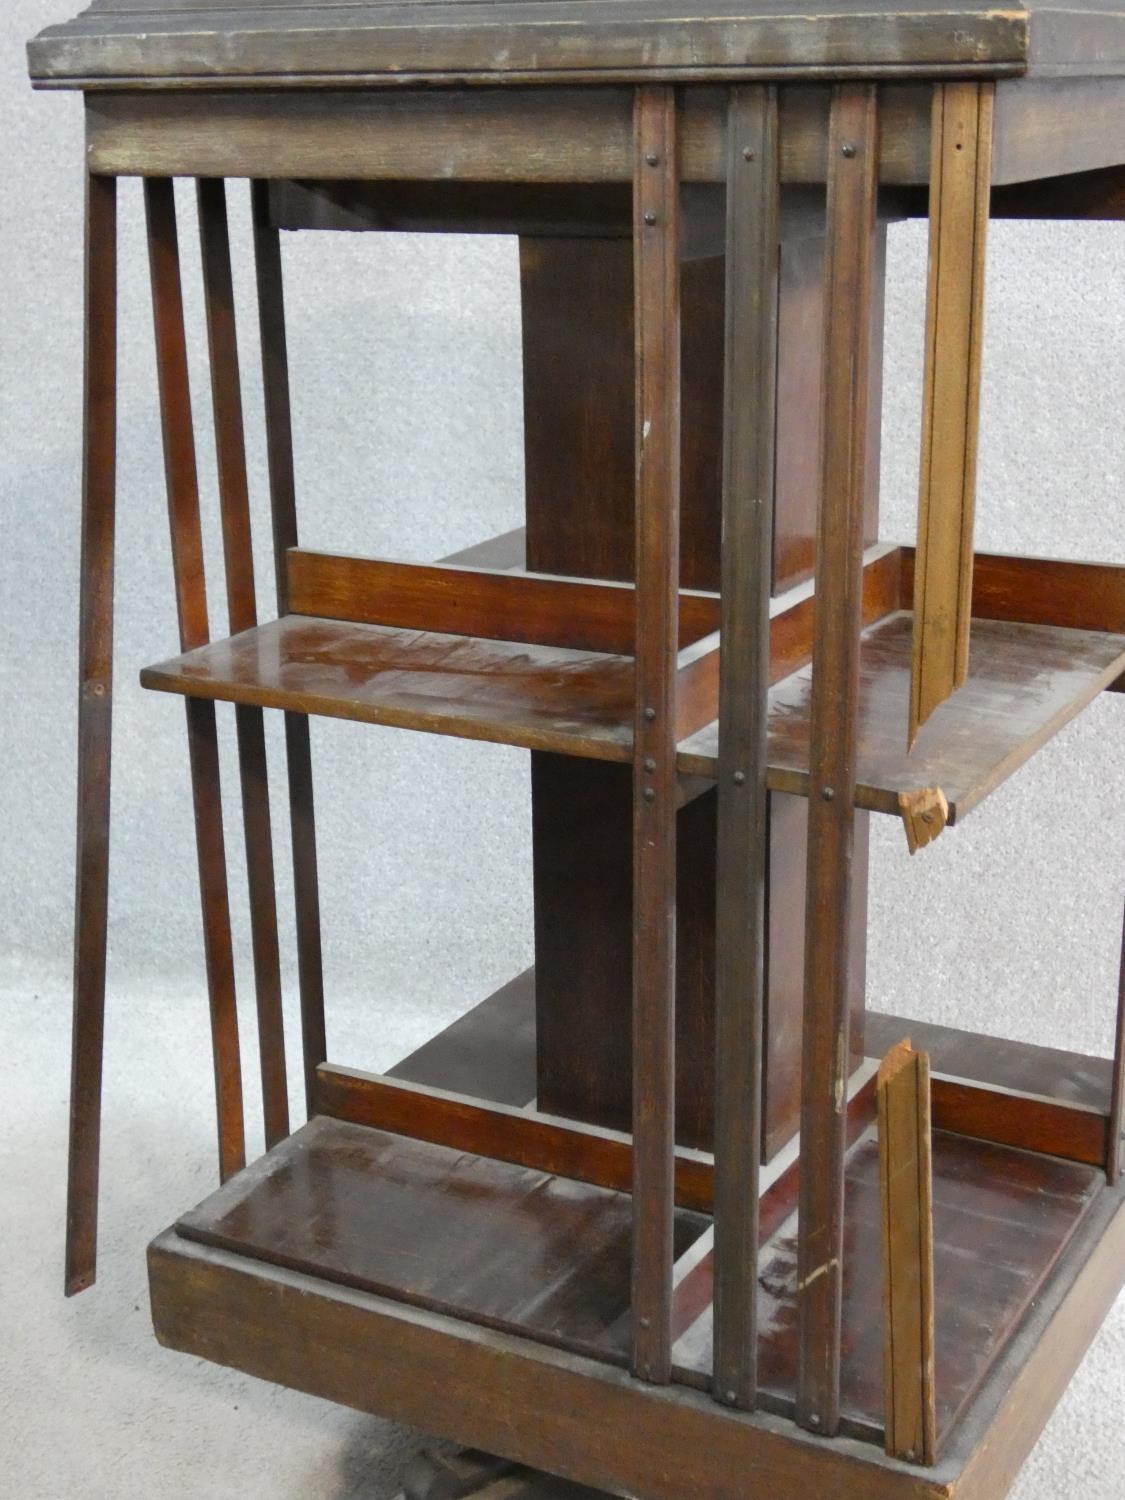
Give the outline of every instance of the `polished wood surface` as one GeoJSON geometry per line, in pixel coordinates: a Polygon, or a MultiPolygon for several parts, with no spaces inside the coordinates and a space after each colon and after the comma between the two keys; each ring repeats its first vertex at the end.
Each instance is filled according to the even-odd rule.
{"type": "Polygon", "coordinates": [[[804,996],[800,1118],[803,1161],[800,1190],[797,1421],[827,1438],[838,1431],[840,1399],[840,1322],[843,1279],[845,1118],[842,1107],[851,1070],[850,1017],[851,866],[855,834],[859,723],[860,645],[863,605],[863,541],[867,487],[869,368],[875,264],[878,117],[876,89],[857,85],[834,89],[828,139],[828,227],[814,640],[810,706],[804,996]]]}
{"type": "Polygon", "coordinates": [[[71,1296],[93,1285],[96,1274],[107,936],[113,664],[113,614],[117,412],[116,389],[117,337],[117,189],[113,178],[87,177],[84,270],[84,332],[83,452],[78,664],[78,766],[76,878],[65,1263],[65,1291],[71,1296]]]}
{"type": "MultiPolygon", "coordinates": [[[[250,1257],[500,1329],[525,1333],[557,1347],[579,1350],[625,1364],[629,1354],[630,1198],[625,1194],[472,1154],[322,1117],[313,1120],[179,1223],[181,1235],[250,1257]]],[[[705,1216],[680,1209],[674,1215],[674,1249],[680,1255],[708,1225],[705,1216]]]]}

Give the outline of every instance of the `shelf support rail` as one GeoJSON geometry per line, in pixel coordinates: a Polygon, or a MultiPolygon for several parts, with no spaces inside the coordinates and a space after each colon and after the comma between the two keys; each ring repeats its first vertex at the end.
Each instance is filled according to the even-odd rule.
{"type": "MultiPolygon", "coordinates": [[[[208,643],[209,631],[197,470],[184,322],[174,185],[171,178],[148,178],[144,188],[170,532],[181,650],[187,651],[208,643]]],[[[215,704],[207,699],[185,699],[211,1025],[221,1176],[224,1181],[246,1164],[240,1053],[223,823],[215,704]]]]}
{"type": "Polygon", "coordinates": [[[728,118],[725,373],[717,854],[714,1331],[713,1391],[718,1401],[751,1411],[757,1400],[757,1266],[759,1239],[759,1164],[762,1147],[762,1054],[766,943],[765,907],[768,849],[767,738],[773,533],[780,194],[777,88],[751,86],[731,89],[728,118]]]}
{"type": "Polygon", "coordinates": [[[636,604],[633,857],[634,865],[633,964],[633,1179],[632,1368],[637,1378],[665,1385],[671,1379],[674,1177],[674,1061],[677,778],[675,688],[678,635],[680,440],[679,180],[676,94],[671,86],[638,87],[635,97],[633,198],[636,404],[636,604]]]}
{"type": "Polygon", "coordinates": [[[799,1335],[797,1417],[799,1424],[826,1437],[839,1430],[844,1183],[849,1046],[849,956],[852,861],[856,816],[858,698],[867,417],[878,175],[877,91],[873,85],[851,84],[833,87],[829,130],[823,416],[817,539],[811,725],[801,1113],[802,1162],[799,1205],[798,1260],[799,1335]]]}

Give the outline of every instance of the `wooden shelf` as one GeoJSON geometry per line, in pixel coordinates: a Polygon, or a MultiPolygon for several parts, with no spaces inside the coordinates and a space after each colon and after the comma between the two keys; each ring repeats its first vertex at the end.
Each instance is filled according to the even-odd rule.
{"type": "MultiPolygon", "coordinates": [[[[976,806],[1125,671],[1125,635],[991,619],[973,619],[969,680],[921,729],[912,753],[906,753],[906,736],[913,616],[902,609],[866,628],[861,643],[857,801],[868,810],[897,814],[899,794],[938,786],[948,799],[951,823],[976,806]]],[[[769,693],[769,786],[776,791],[807,795],[812,669],[809,664],[776,684],[769,693]]],[[[680,771],[713,778],[717,773],[718,725],[715,721],[680,744],[680,771]]]]}

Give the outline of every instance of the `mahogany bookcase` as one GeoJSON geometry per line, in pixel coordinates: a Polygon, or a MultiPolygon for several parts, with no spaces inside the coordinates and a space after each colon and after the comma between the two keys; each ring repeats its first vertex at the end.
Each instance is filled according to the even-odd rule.
{"type": "Polygon", "coordinates": [[[973,522],[987,224],[992,217],[1125,218],[1125,11],[1110,4],[830,3],[809,14],[776,0],[725,0],[696,16],[652,0],[257,0],[101,0],[29,46],[35,85],[86,92],[87,213],[78,866],[67,1291],[95,1278],[109,831],[115,458],[116,178],[143,177],[181,655],[142,670],[143,685],[185,698],[214,1053],[221,1186],[149,1249],[154,1328],[164,1344],[499,1455],[430,1471],[418,1494],[503,1493],[505,1461],[640,1500],[993,1497],[1004,1494],[1125,1277],[1125,995],[1113,1061],[985,1038],[867,1010],[864,989],[868,818],[898,817],[912,852],[943,836],[1101,692],[1125,687],[1125,567],[975,554],[973,522]],[[430,566],[307,551],[298,544],[281,233],[396,230],[518,234],[523,321],[527,526],[430,566]],[[339,1065],[327,1050],[309,716],[324,715],[521,747],[531,752],[536,964],[382,1078],[339,1065]],[[880,543],[878,479],[886,226],[928,215],[931,243],[918,538],[914,547],[880,543]],[[210,640],[173,179],[197,183],[230,638],[210,640]],[[250,185],[264,396],[278,617],[262,619],[255,595],[226,194],[232,178],[250,185]],[[267,1151],[247,1162],[214,705],[233,703],[245,828],[267,1151]],[[284,714],[308,1123],[289,1119],[264,711],[284,714]]]}

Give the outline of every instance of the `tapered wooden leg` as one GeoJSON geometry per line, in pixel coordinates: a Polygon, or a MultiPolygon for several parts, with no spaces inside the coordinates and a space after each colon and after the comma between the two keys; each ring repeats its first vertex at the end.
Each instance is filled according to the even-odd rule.
{"type": "MultiPolygon", "coordinates": [[[[196,461],[185,338],[174,192],[171,179],[148,179],[144,184],[170,527],[181,649],[186,651],[207,643],[209,634],[196,461]]],[[[246,1164],[240,1055],[214,703],[188,699],[186,706],[206,964],[210,1005],[221,1178],[225,1179],[246,1164]]]]}
{"type": "Polygon", "coordinates": [[[779,238],[778,107],[776,89],[733,89],[728,118],[726,380],[716,933],[716,1041],[714,1389],[719,1400],[750,1410],[757,1394],[757,1301],[758,1191],[762,1136],[762,1059],[766,940],[765,907],[769,839],[766,741],[773,516],[779,238]]]}
{"type": "MultiPolygon", "coordinates": [[[[269,183],[257,181],[252,186],[255,249],[269,473],[279,615],[288,612],[287,551],[298,543],[283,281],[279,237],[269,218],[269,183]]],[[[318,1065],[327,1060],[321,930],[310,733],[307,716],[286,712],[285,729],[288,772],[306,1107],[312,1115],[318,1065]]]]}
{"type": "MultiPolygon", "coordinates": [[[[257,625],[257,616],[242,406],[225,185],[223,179],[200,179],[197,189],[229,620],[232,635],[257,625]]],[[[235,709],[247,866],[266,1145],[272,1146],[289,1134],[289,1120],[277,913],[263,710],[240,704],[235,709]]]]}
{"type": "Polygon", "coordinates": [[[634,761],[633,1131],[633,1372],[642,1379],[666,1384],[671,1374],[671,1308],[673,1252],[676,839],[675,682],[678,629],[680,439],[679,194],[675,92],[669,87],[644,87],[636,94],[634,196],[637,471],[636,512],[636,707],[634,761]]]}
{"type": "Polygon", "coordinates": [[[116,179],[91,175],[87,180],[85,266],[85,369],[79,659],[77,833],[73,1010],[65,1286],[68,1296],[84,1290],[95,1281],[106,963],[110,813],[116,418],[116,179]]]}
{"type": "Polygon", "coordinates": [[[874,262],[878,143],[875,88],[849,85],[833,89],[829,138],[827,313],[825,336],[821,483],[818,517],[811,726],[801,1134],[802,1148],[798,1249],[799,1356],[797,1414],[801,1424],[824,1435],[835,1435],[839,1422],[840,1340],[847,1084],[851,1068],[849,1038],[849,952],[855,799],[869,353],[874,262]]]}

